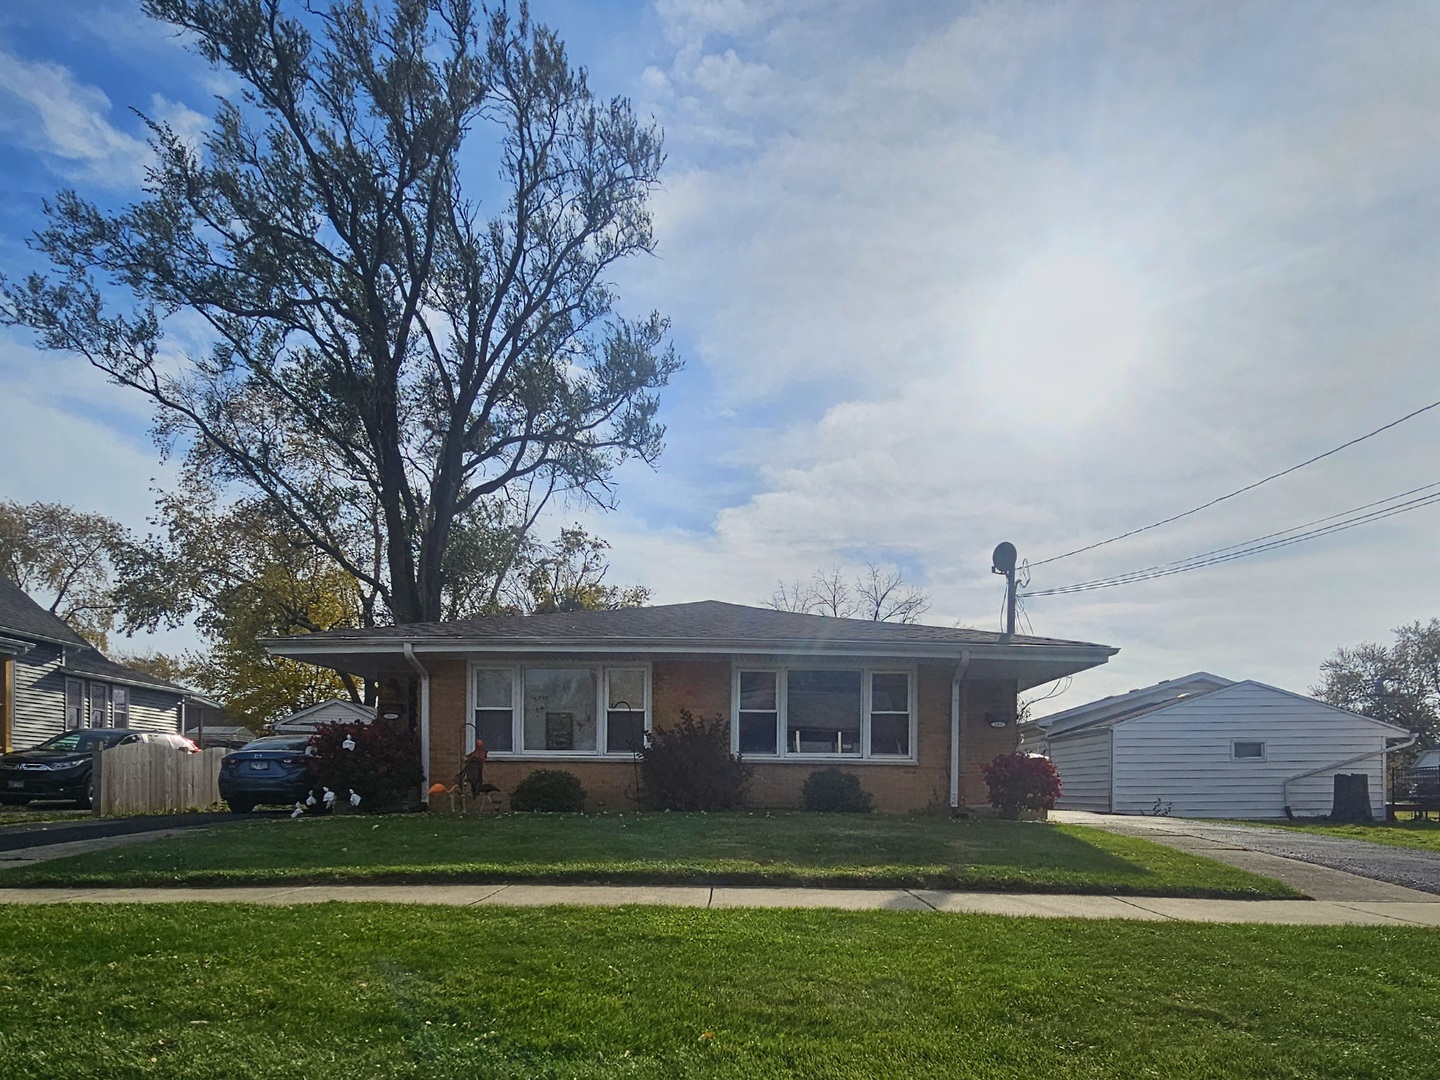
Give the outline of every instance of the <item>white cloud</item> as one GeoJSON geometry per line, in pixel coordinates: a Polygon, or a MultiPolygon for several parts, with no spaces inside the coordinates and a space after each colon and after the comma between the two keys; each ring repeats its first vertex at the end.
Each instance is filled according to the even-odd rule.
{"type": "MultiPolygon", "coordinates": [[[[934,617],[994,625],[999,592],[987,566],[992,544],[1010,538],[1034,559],[1204,501],[1439,397],[1432,373],[1440,337],[1434,228],[1440,149],[1426,135],[1440,106],[1440,25],[1425,5],[1399,2],[1355,10],[1265,5],[1160,11],[1123,5],[993,3],[917,29],[841,2],[801,11],[665,3],[675,62],[647,77],[667,115],[671,168],[657,211],[662,260],[637,268],[629,285],[673,314],[714,394],[680,421],[701,427],[717,461],[750,471],[749,494],[713,491],[710,525],[655,531],[679,476],[636,477],[618,518],[595,524],[615,545],[617,574],[652,582],[660,599],[763,599],[776,581],[838,562],[896,558],[931,589],[934,617]],[[762,69],[737,110],[727,68],[762,69]]],[[[1064,703],[1205,667],[1304,689],[1329,651],[1431,613],[1439,581],[1422,512],[1286,553],[1108,593],[1030,602],[1036,632],[1109,641],[1124,648],[1113,669],[1080,681],[1064,703]]],[[[1041,569],[1036,586],[1058,584],[1189,555],[1427,482],[1440,440],[1435,424],[1419,420],[1327,464],[1170,529],[1041,569]]]]}
{"type": "Polygon", "coordinates": [[[22,145],[59,159],[80,177],[93,182],[123,185],[138,183],[151,156],[145,142],[117,129],[110,123],[111,101],[99,88],[79,81],[67,67],[51,62],[26,60],[8,51],[0,50],[0,131],[22,145]]]}

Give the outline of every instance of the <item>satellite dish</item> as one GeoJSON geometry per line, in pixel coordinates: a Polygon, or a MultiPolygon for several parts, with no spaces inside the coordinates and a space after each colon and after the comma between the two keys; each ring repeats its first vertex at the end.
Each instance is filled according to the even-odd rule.
{"type": "Polygon", "coordinates": [[[1017,551],[1014,545],[1008,542],[1001,542],[994,550],[992,557],[992,572],[1008,574],[1015,570],[1017,557],[1017,551]]]}

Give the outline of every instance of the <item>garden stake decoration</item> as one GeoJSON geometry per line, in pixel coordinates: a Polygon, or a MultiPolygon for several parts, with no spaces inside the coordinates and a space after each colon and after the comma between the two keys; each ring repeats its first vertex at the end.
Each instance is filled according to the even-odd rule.
{"type": "Polygon", "coordinates": [[[304,814],[305,810],[305,806],[301,802],[297,801],[291,816],[292,819],[298,818],[304,814]]]}
{"type": "Polygon", "coordinates": [[[352,789],[349,789],[349,802],[352,807],[358,807],[361,802],[361,796],[352,789]]]}
{"type": "Polygon", "coordinates": [[[356,747],[356,743],[353,738],[353,737],[348,734],[341,744],[344,749],[348,751],[353,751],[356,747]]]}
{"type": "Polygon", "coordinates": [[[305,800],[305,805],[308,807],[313,807],[318,804],[312,789],[305,800]]]}
{"type": "Polygon", "coordinates": [[[323,789],[323,801],[324,805],[327,810],[333,810],[336,799],[336,793],[327,787],[323,789]]]}

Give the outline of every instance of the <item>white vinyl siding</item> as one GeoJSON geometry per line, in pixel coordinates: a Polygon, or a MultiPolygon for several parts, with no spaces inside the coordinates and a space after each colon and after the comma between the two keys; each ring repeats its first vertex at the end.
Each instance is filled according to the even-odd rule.
{"type": "MultiPolygon", "coordinates": [[[[14,658],[15,695],[13,717],[12,745],[16,750],[29,748],[65,730],[65,686],[67,677],[61,670],[61,647],[39,642],[27,654],[14,658]]],[[[179,728],[180,695],[162,690],[130,686],[128,690],[128,725],[132,730],[158,732],[176,732],[179,728]]],[[[91,679],[68,676],[79,681],[82,714],[88,710],[91,679]]],[[[97,685],[115,686],[103,680],[94,680],[97,685]]]]}
{"type": "Polygon", "coordinates": [[[1061,794],[1056,803],[1056,809],[1082,810],[1104,812],[1110,811],[1111,751],[1111,730],[1106,728],[1051,740],[1049,756],[1061,775],[1061,794]]]}
{"type": "MultiPolygon", "coordinates": [[[[1251,818],[1283,817],[1282,785],[1287,778],[1318,767],[1326,770],[1290,784],[1290,804],[1297,817],[1329,814],[1333,798],[1334,773],[1367,773],[1373,813],[1380,819],[1384,814],[1383,749],[1395,733],[1382,726],[1313,701],[1254,684],[1241,684],[1113,725],[1113,810],[1118,813],[1151,813],[1158,799],[1175,816],[1251,818]],[[1264,758],[1235,759],[1232,751],[1236,742],[1264,742],[1264,758]],[[1375,756],[1333,769],[1337,762],[1372,751],[1375,756]]],[[[1062,741],[1053,740],[1052,753],[1062,741]]],[[[1062,765],[1062,781],[1069,781],[1062,765]]]]}

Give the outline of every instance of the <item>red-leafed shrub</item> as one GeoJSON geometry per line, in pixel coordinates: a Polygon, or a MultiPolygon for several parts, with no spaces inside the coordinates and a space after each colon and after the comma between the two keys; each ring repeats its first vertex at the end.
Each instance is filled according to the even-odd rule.
{"type": "Polygon", "coordinates": [[[321,786],[336,792],[336,808],[350,810],[350,791],[360,795],[359,810],[388,810],[409,809],[418,803],[423,774],[418,741],[409,730],[381,720],[368,724],[358,722],[321,725],[310,741],[310,774],[319,798],[321,786]],[[347,738],[353,741],[354,749],[347,749],[344,744],[347,738]]]}
{"type": "Polygon", "coordinates": [[[1017,817],[1021,811],[1051,810],[1061,792],[1061,781],[1057,770],[1048,758],[1018,752],[998,756],[981,768],[989,791],[989,803],[1007,817],[1017,817]]]}

